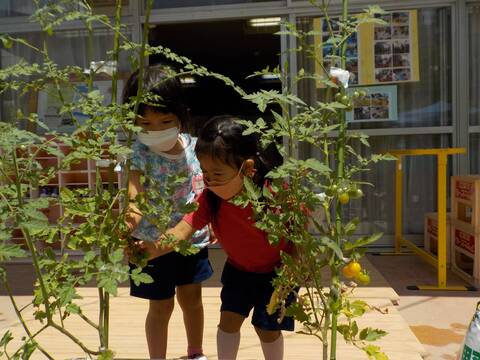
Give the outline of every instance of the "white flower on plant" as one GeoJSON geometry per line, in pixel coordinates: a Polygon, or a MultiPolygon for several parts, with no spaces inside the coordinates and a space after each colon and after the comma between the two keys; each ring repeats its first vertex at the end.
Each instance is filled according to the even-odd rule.
{"type": "Polygon", "coordinates": [[[84,72],[85,74],[89,74],[91,71],[97,73],[104,73],[110,76],[113,76],[113,74],[116,70],[117,66],[117,62],[112,60],[108,61],[91,61],[89,69],[85,69],[84,72]]]}
{"type": "Polygon", "coordinates": [[[335,67],[331,67],[329,75],[334,78],[335,78],[342,84],[344,88],[348,88],[348,84],[350,77],[350,72],[346,70],[339,68],[335,67]]]}

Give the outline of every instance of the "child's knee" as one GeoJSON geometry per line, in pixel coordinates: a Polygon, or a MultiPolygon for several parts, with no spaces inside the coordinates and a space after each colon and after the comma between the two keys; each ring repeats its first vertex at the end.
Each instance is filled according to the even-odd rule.
{"type": "Polygon", "coordinates": [[[258,336],[262,342],[266,343],[270,343],[275,341],[279,338],[281,334],[281,330],[264,330],[257,327],[255,327],[255,330],[258,336]]]}
{"type": "Polygon", "coordinates": [[[165,300],[150,300],[149,307],[148,316],[160,319],[170,318],[171,315],[174,309],[174,299],[173,297],[165,300]]]}
{"type": "Polygon", "coordinates": [[[177,300],[182,309],[185,310],[191,309],[197,310],[203,307],[201,289],[201,284],[192,284],[190,285],[182,286],[177,288],[177,300]]]}

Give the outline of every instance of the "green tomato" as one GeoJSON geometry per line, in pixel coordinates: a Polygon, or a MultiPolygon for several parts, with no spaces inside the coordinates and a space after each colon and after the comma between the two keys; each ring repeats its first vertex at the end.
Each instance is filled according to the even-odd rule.
{"type": "Polygon", "coordinates": [[[362,190],[361,189],[357,189],[356,191],[355,198],[360,198],[364,196],[364,194],[362,190]]]}
{"type": "Polygon", "coordinates": [[[353,185],[348,191],[348,193],[351,198],[355,199],[359,198],[363,196],[363,191],[360,189],[355,185],[353,185]]]}
{"type": "Polygon", "coordinates": [[[370,275],[364,271],[362,271],[355,277],[355,281],[356,279],[360,284],[365,285],[369,285],[371,281],[370,275]]]}
{"type": "Polygon", "coordinates": [[[347,95],[343,95],[341,99],[342,104],[346,105],[347,106],[349,105],[350,101],[349,97],[347,95]]]}
{"type": "Polygon", "coordinates": [[[340,102],[341,102],[342,98],[342,94],[339,92],[335,94],[335,101],[340,102]]]}
{"type": "Polygon", "coordinates": [[[360,97],[360,92],[359,91],[355,91],[353,94],[353,97],[356,98],[360,97]]]}
{"type": "Polygon", "coordinates": [[[336,184],[332,184],[328,189],[326,189],[325,193],[329,196],[334,196],[336,195],[338,190],[338,186],[336,184]]]}
{"type": "Polygon", "coordinates": [[[364,90],[360,91],[359,90],[359,94],[361,97],[365,97],[367,95],[366,92],[367,91],[362,91],[364,90]]]}

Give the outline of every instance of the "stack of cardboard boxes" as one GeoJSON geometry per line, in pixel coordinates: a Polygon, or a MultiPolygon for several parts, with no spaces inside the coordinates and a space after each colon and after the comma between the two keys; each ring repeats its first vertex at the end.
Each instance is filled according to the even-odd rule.
{"type": "Polygon", "coordinates": [[[453,176],[451,183],[452,190],[451,195],[452,200],[451,209],[451,254],[452,270],[464,279],[477,286],[480,286],[480,180],[480,176],[471,176],[453,176]]]}

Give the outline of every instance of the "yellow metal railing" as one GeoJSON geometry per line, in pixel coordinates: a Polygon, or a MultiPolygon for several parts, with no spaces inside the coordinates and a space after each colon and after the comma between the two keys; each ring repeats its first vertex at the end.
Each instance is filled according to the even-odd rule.
{"type": "Polygon", "coordinates": [[[470,288],[462,286],[447,286],[447,269],[446,265],[447,249],[447,236],[446,232],[447,216],[447,169],[448,155],[461,154],[467,153],[465,148],[443,148],[439,149],[416,149],[392,150],[387,152],[396,157],[395,188],[395,252],[391,255],[398,255],[403,254],[402,247],[407,248],[433,266],[437,268],[438,282],[437,286],[429,285],[421,285],[408,287],[411,289],[426,290],[470,290],[470,288]],[[403,158],[407,156],[421,156],[423,155],[433,155],[437,157],[437,180],[438,184],[437,189],[438,211],[438,257],[433,256],[432,254],[420,248],[408,240],[403,238],[402,226],[403,220],[403,170],[402,166],[403,158]]]}

